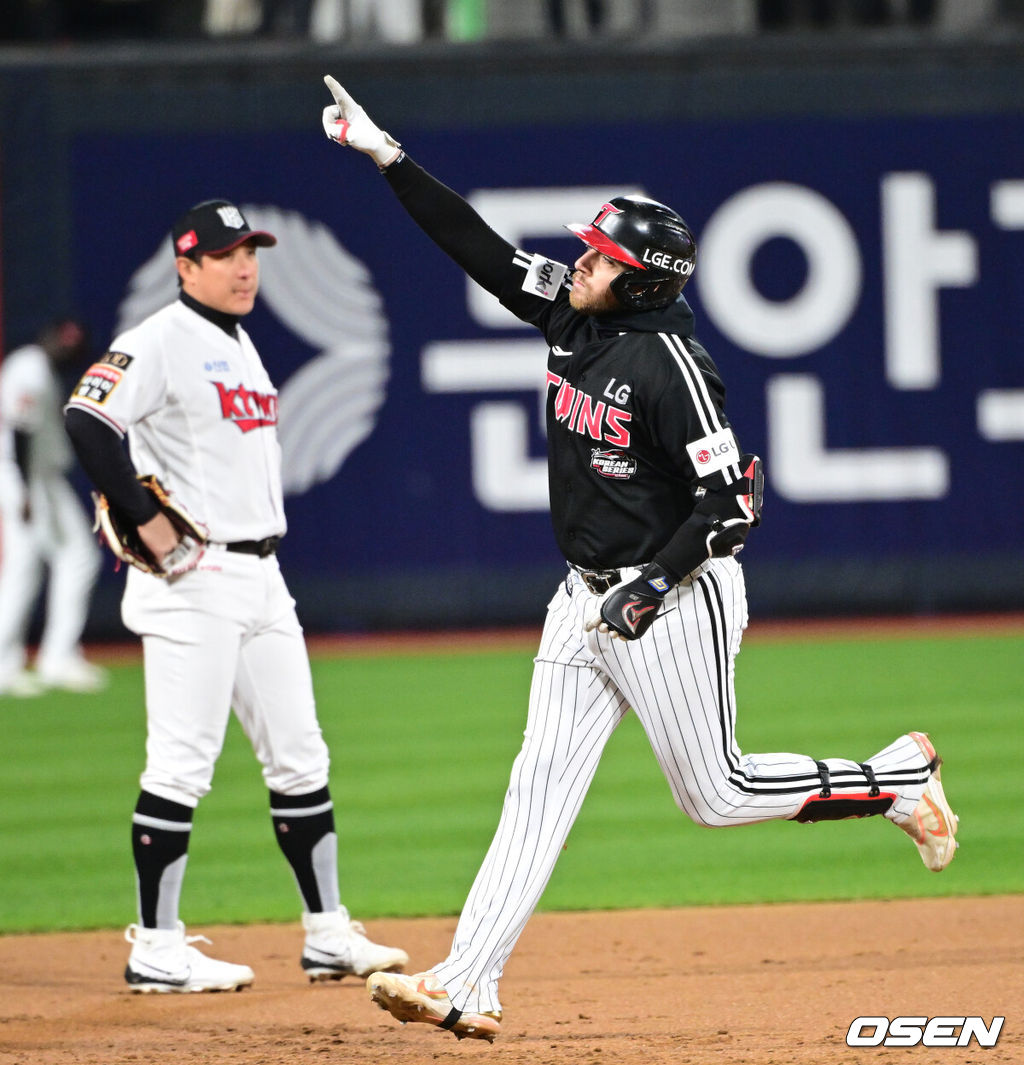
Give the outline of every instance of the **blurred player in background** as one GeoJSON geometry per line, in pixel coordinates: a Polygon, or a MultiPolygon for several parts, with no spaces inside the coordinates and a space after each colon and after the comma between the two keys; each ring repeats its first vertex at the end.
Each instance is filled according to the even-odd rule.
{"type": "Polygon", "coordinates": [[[100,554],[85,509],[67,477],[74,460],[63,427],[60,407],[65,389],[59,376],[87,358],[87,335],[82,323],[70,317],[48,323],[35,342],[13,350],[0,365],[0,648],[0,695],[30,696],[51,687],[80,692],[98,691],[106,682],[105,671],[85,659],[79,643],[87,618],[90,599],[99,570],[100,554]],[[46,572],[48,576],[44,625],[34,671],[28,669],[27,634],[46,572]]]}
{"type": "Polygon", "coordinates": [[[371,942],[340,901],[334,809],[328,782],[329,754],[319,726],[305,639],[275,553],[286,530],[277,426],[277,392],[240,320],[253,309],[259,288],[258,248],[278,243],[270,233],[252,230],[239,208],[222,199],[199,203],[176,221],[170,238],[180,285],[179,298],[115,339],[110,350],[87,371],[66,405],[65,423],[83,467],[111,507],[132,527],[169,576],[129,567],[122,605],[124,624],[143,639],[147,725],[146,762],[131,825],[139,920],[125,932],[132,947],[124,976],[133,992],[197,992],[236,989],[253,983],[252,968],[208,957],[193,946],[178,915],[195,807],[209,791],[232,709],[262,765],[275,837],[294,874],[303,906],[304,944],[299,964],[314,982],[402,967],[408,960],[404,951],[371,942]],[[209,532],[204,543],[187,545],[150,493],[139,483],[137,473],[154,475],[209,532]]]}

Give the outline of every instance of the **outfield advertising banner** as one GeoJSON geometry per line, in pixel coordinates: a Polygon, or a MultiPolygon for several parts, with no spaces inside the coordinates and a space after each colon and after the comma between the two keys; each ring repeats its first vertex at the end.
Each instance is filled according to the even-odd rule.
{"type": "MultiPolygon", "coordinates": [[[[762,454],[768,478],[763,525],[750,539],[745,558],[768,574],[814,573],[816,582],[849,566],[884,574],[892,564],[1007,558],[1018,551],[1024,506],[1015,485],[1024,452],[1024,131],[1018,118],[787,120],[601,128],[395,131],[415,159],[462,194],[512,243],[571,264],[582,248],[562,224],[590,221],[608,196],[637,190],[676,207],[698,234],[698,266],[685,292],[697,313],[698,335],[716,361],[728,387],[728,413],[744,449],[762,454]]],[[[353,588],[352,601],[334,596],[339,613],[314,612],[318,623],[345,627],[425,618],[509,621],[525,605],[504,590],[490,597],[480,583],[522,587],[521,575],[542,572],[551,587],[562,569],[548,524],[542,417],[546,352],[542,341],[468,280],[410,221],[371,162],[320,137],[312,120],[309,134],[93,136],[73,148],[73,226],[80,301],[98,333],[110,337],[176,296],[168,229],[176,216],[198,200],[222,196],[244,206],[253,226],[275,232],[279,245],[261,252],[264,287],[247,325],[278,388],[290,528],[283,553],[293,588],[353,588]],[[393,602],[360,611],[381,588],[393,602]],[[420,606],[398,603],[404,587],[420,606]]],[[[911,581],[908,608],[929,605],[911,581]]],[[[235,415],[244,415],[245,396],[226,397],[235,415]]]]}

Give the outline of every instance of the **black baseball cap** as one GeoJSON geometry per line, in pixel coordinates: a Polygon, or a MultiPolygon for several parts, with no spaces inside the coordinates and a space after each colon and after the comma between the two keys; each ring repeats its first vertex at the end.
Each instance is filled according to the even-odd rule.
{"type": "Polygon", "coordinates": [[[238,207],[226,200],[217,199],[204,201],[194,206],[177,220],[172,230],[172,241],[176,256],[183,255],[195,259],[204,254],[215,254],[229,251],[241,244],[249,241],[259,246],[274,246],[277,242],[276,237],[266,231],[253,230],[238,207]]]}

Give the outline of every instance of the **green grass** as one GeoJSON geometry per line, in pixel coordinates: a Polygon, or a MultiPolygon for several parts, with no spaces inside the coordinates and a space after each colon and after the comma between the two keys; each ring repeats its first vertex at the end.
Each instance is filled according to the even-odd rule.
{"type": "MultiPolygon", "coordinates": [[[[748,643],[738,661],[739,742],[744,749],[866,758],[908,728],[928,729],[945,759],[943,780],[962,821],[961,852],[941,876],[927,872],[906,837],[880,818],[807,826],[778,822],[725,830],[700,829],[677,811],[636,721],[630,716],[613,738],[542,903],[544,909],[612,908],[715,903],[1024,892],[1020,845],[1024,829],[1018,769],[1024,755],[1021,666],[1024,639],[1012,636],[886,637],[877,639],[748,643]]],[[[493,831],[524,724],[533,648],[518,650],[314,658],[314,673],[324,733],[332,749],[332,784],[340,836],[343,897],[358,916],[457,914],[493,831]]],[[[0,794],[0,932],[118,926],[135,917],[128,820],[136,798],[144,744],[141,668],[131,663],[113,667],[111,689],[95,696],[52,694],[33,700],[1,700],[6,750],[0,794]]],[[[290,872],[273,841],[260,771],[238,727],[232,722],[211,793],[197,810],[182,912],[190,924],[295,919],[299,901],[290,872]]]]}

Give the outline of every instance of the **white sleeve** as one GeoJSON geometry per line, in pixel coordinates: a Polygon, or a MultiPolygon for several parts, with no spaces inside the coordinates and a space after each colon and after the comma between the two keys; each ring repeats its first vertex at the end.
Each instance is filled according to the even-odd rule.
{"type": "Polygon", "coordinates": [[[12,353],[3,368],[2,381],[0,385],[0,421],[15,430],[33,434],[39,429],[45,418],[44,403],[53,401],[48,395],[48,370],[44,358],[36,359],[25,355],[12,353]]]}
{"type": "Polygon", "coordinates": [[[162,352],[156,347],[137,349],[135,354],[129,354],[129,345],[116,343],[87,370],[73,391],[67,406],[84,410],[106,422],[123,436],[129,427],[162,407],[166,400],[167,385],[162,352]]]}

